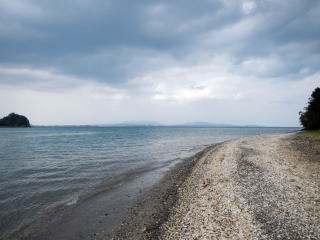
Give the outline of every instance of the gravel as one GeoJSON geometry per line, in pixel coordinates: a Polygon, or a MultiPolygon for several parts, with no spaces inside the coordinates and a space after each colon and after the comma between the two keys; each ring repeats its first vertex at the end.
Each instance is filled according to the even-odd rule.
{"type": "Polygon", "coordinates": [[[191,173],[185,180],[177,192],[177,199],[166,220],[159,227],[160,234],[153,239],[240,239],[320,239],[320,167],[318,142],[298,133],[289,133],[287,134],[270,134],[244,138],[233,140],[214,146],[198,160],[191,173]]]}

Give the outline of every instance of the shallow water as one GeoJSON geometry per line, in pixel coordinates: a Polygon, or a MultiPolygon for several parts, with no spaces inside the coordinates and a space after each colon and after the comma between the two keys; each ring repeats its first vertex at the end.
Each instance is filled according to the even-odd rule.
{"type": "Polygon", "coordinates": [[[11,233],[28,224],[48,210],[60,204],[71,205],[78,203],[79,197],[88,196],[94,193],[118,186],[120,182],[130,181],[130,174],[140,175],[146,172],[151,173],[160,169],[166,169],[173,164],[184,158],[192,155],[209,145],[219,142],[235,138],[273,132],[285,132],[297,130],[297,128],[193,128],[171,127],[36,127],[28,129],[0,129],[0,238],[4,238],[11,233]]]}

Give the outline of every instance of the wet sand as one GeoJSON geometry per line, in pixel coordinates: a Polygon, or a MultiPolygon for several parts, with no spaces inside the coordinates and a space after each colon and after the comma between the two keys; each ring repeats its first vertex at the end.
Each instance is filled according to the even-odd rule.
{"type": "Polygon", "coordinates": [[[62,205],[51,209],[30,225],[13,234],[9,239],[40,240],[57,240],[99,239],[102,237],[109,240],[111,236],[119,227],[123,218],[128,215],[128,211],[136,204],[144,199],[146,194],[150,192],[154,187],[175,164],[177,160],[166,163],[153,166],[153,168],[147,167],[145,169],[135,170],[107,181],[101,184],[101,189],[84,196],[75,204],[70,206],[62,205]]]}
{"type": "Polygon", "coordinates": [[[134,206],[130,210],[128,215],[126,215],[122,222],[120,227],[111,238],[98,238],[101,239],[128,239],[132,240],[145,239],[158,239],[161,235],[162,226],[168,219],[171,214],[172,209],[178,201],[179,195],[178,193],[186,180],[190,177],[195,166],[208,152],[212,150],[213,146],[210,146],[191,157],[186,159],[178,164],[162,178],[162,180],[151,190],[134,206]]]}
{"type": "MultiPolygon", "coordinates": [[[[113,182],[111,187],[101,192],[89,196],[74,205],[58,207],[45,214],[35,222],[11,236],[10,239],[31,240],[51,240],[106,239],[111,239],[116,236],[121,239],[141,239],[141,236],[151,238],[159,234],[160,225],[167,219],[171,208],[175,202],[177,195],[178,186],[184,181],[191,171],[194,165],[210,147],[204,150],[191,157],[177,163],[178,159],[172,160],[171,162],[148,168],[139,172],[135,171],[125,176],[125,180],[117,179],[113,182]]],[[[107,185],[111,184],[108,180],[107,185]]]]}

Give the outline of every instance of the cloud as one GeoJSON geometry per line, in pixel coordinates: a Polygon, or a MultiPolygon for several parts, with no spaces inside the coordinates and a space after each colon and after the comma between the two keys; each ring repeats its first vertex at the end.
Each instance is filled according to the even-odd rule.
{"type": "Polygon", "coordinates": [[[76,92],[80,95],[85,95],[90,98],[103,101],[114,100],[121,100],[129,98],[125,90],[102,84],[92,79],[77,78],[77,77],[60,74],[52,70],[35,69],[25,68],[0,68],[0,86],[7,91],[15,91],[16,88],[24,91],[29,90],[36,92],[39,92],[51,94],[55,94],[63,92],[76,92]],[[20,81],[23,77],[24,81],[20,81]]]}
{"type": "Polygon", "coordinates": [[[32,4],[31,1],[25,0],[17,0],[13,1],[7,0],[2,0],[1,2],[1,6],[0,11],[2,15],[3,16],[15,19],[17,20],[22,19],[35,19],[44,17],[44,13],[42,9],[37,5],[36,4],[32,4]]]}
{"type": "Polygon", "coordinates": [[[256,8],[257,7],[255,2],[251,1],[246,1],[248,2],[244,2],[242,5],[242,9],[245,14],[249,14],[253,12],[256,8]]]}
{"type": "MultiPolygon", "coordinates": [[[[217,103],[233,109],[231,103],[239,108],[233,110],[236,117],[240,111],[248,113],[247,108],[258,109],[259,97],[264,96],[268,104],[279,111],[287,112],[291,102],[289,117],[284,117],[289,124],[297,123],[296,114],[310,91],[310,86],[314,86],[319,72],[320,58],[320,24],[317,17],[320,13],[320,2],[315,0],[306,1],[292,0],[240,1],[234,0],[174,1],[164,0],[155,2],[146,0],[138,1],[126,0],[122,1],[84,0],[78,1],[20,0],[14,1],[2,0],[0,4],[0,84],[2,88],[2,97],[16,96],[20,90],[35,103],[35,97],[44,99],[53,104],[53,99],[65,97],[74,99],[69,103],[74,105],[80,115],[84,116],[85,111],[77,107],[77,97],[81,98],[81,103],[90,102],[92,111],[99,111],[107,106],[115,117],[111,119],[93,112],[91,114],[105,122],[137,119],[157,120],[160,116],[154,109],[168,110],[166,117],[172,121],[182,120],[178,114],[191,118],[187,112],[192,111],[199,115],[199,120],[214,120],[206,112],[207,106],[212,106],[224,117],[221,121],[229,122],[230,113],[217,106],[217,103]],[[142,109],[137,115],[129,108],[135,108],[133,104],[142,109]],[[293,100],[289,91],[298,98],[293,100]]],[[[269,124],[274,124],[278,121],[277,114],[269,112],[271,117],[269,124]]],[[[0,112],[4,112],[8,108],[1,105],[0,112]]],[[[257,124],[265,119],[256,117],[257,124]]],[[[29,111],[36,112],[34,108],[28,107],[29,111]]],[[[43,117],[43,122],[49,120],[43,117]]]]}

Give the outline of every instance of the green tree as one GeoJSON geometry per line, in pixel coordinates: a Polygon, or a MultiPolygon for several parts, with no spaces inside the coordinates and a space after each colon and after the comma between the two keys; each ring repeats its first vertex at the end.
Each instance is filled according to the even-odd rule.
{"type": "Polygon", "coordinates": [[[303,126],[306,130],[319,130],[320,128],[320,89],[318,86],[312,93],[310,99],[309,97],[309,102],[307,107],[304,108],[304,111],[299,112],[300,116],[300,121],[303,126]]]}
{"type": "Polygon", "coordinates": [[[0,127],[31,127],[30,124],[29,120],[24,116],[13,113],[12,113],[7,116],[1,119],[0,120],[0,127]]]}

